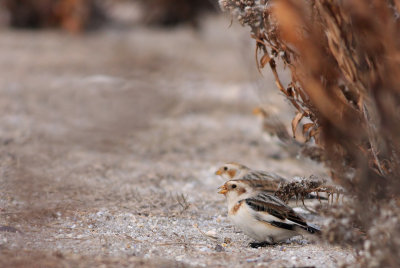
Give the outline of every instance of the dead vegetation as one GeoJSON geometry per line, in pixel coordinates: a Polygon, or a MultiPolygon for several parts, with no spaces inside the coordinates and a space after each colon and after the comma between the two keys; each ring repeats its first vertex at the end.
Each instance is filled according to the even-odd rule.
{"type": "Polygon", "coordinates": [[[303,178],[299,180],[292,181],[281,184],[275,194],[277,196],[281,199],[286,202],[293,198],[300,200],[304,203],[304,199],[312,194],[315,194],[317,199],[327,199],[332,205],[336,200],[336,204],[339,200],[340,196],[344,194],[344,190],[339,187],[332,185],[327,185],[326,180],[325,180],[311,176],[309,179],[303,178]],[[322,192],[327,194],[327,198],[319,196],[322,192]]]}
{"type": "Polygon", "coordinates": [[[302,1],[286,0],[276,1],[258,0],[243,0],[239,1],[221,0],[220,4],[223,9],[228,11],[242,23],[251,27],[252,36],[256,41],[256,57],[259,68],[269,67],[273,72],[278,88],[297,111],[292,121],[293,133],[297,129],[301,121],[306,121],[302,131],[308,138],[306,142],[315,144],[323,150],[324,160],[331,170],[333,180],[344,187],[347,192],[355,196],[352,202],[338,207],[331,214],[332,220],[331,225],[352,227],[352,223],[358,226],[367,235],[355,240],[348,228],[332,228],[327,233],[328,241],[353,244],[360,252],[359,266],[372,266],[398,267],[400,258],[397,238],[400,234],[398,227],[399,215],[396,200],[400,193],[400,132],[399,121],[400,89],[397,77],[400,75],[400,28],[399,22],[400,2],[395,0],[363,1],[350,0],[346,1],[328,0],[302,1]],[[291,82],[285,85],[281,81],[276,62],[281,61],[291,74],[291,82]]]}

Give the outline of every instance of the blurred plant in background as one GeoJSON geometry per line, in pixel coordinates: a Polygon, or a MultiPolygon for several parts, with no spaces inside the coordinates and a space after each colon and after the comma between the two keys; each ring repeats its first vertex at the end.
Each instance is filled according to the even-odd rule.
{"type": "Polygon", "coordinates": [[[3,0],[2,3],[8,13],[10,26],[17,28],[32,28],[55,27],[60,27],[71,32],[78,32],[99,27],[106,19],[106,14],[99,1],[93,0],[3,0]]]}
{"type": "Polygon", "coordinates": [[[80,32],[99,28],[112,20],[113,9],[120,4],[123,8],[140,9],[141,16],[141,22],[146,24],[164,26],[174,26],[182,23],[197,24],[198,17],[206,11],[213,11],[217,10],[217,2],[212,0],[106,0],[0,0],[1,4],[9,18],[8,23],[11,27],[20,28],[32,28],[32,29],[53,27],[65,29],[70,32],[80,32]]]}
{"type": "Polygon", "coordinates": [[[195,25],[200,15],[206,11],[215,11],[217,6],[217,1],[211,0],[139,0],[144,7],[145,19],[146,24],[158,25],[173,26],[184,22],[188,22],[195,25]]]}
{"type": "Polygon", "coordinates": [[[359,265],[400,267],[400,223],[399,217],[400,171],[400,85],[398,78],[400,74],[400,29],[399,24],[400,2],[396,0],[359,1],[319,0],[310,1],[286,0],[275,1],[261,0],[219,0],[222,10],[228,11],[243,24],[251,27],[252,36],[256,41],[256,57],[261,54],[257,63],[260,69],[268,65],[275,77],[277,86],[297,111],[292,122],[293,133],[304,118],[310,122],[303,125],[304,136],[308,136],[307,142],[313,141],[323,149],[325,162],[330,167],[333,180],[344,187],[352,198],[342,206],[338,205],[330,209],[331,223],[326,232],[326,238],[331,242],[350,243],[360,250],[359,265]],[[279,59],[291,73],[291,82],[284,86],[280,79],[276,64],[279,59]],[[362,232],[350,228],[357,226],[362,232]]]}

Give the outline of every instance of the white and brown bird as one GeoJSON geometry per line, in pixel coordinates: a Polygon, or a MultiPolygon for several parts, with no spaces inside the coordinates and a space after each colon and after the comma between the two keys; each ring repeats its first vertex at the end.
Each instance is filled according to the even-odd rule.
{"type": "Polygon", "coordinates": [[[267,112],[265,109],[258,107],[254,109],[253,110],[253,114],[257,116],[261,119],[262,123],[262,129],[264,132],[269,134],[270,138],[277,137],[281,142],[286,143],[292,140],[293,139],[289,133],[286,127],[278,117],[272,114],[267,112]]]}
{"type": "Polygon", "coordinates": [[[260,118],[262,123],[262,130],[264,139],[268,142],[272,142],[277,144],[286,151],[288,152],[291,157],[297,157],[301,150],[302,144],[290,135],[286,127],[280,119],[275,115],[266,111],[265,109],[258,107],[253,110],[253,114],[254,114],[260,118]]]}
{"type": "Polygon", "coordinates": [[[284,241],[296,235],[309,234],[319,234],[321,230],[309,224],[290,207],[278,198],[265,192],[256,191],[246,180],[230,180],[220,187],[219,193],[225,195],[228,207],[228,216],[232,223],[240,229],[247,235],[257,241],[249,244],[252,247],[257,247],[269,245],[284,241]]]}
{"type": "MultiPolygon", "coordinates": [[[[224,180],[238,180],[245,181],[248,186],[253,188],[253,191],[264,192],[271,194],[275,194],[278,190],[281,184],[289,183],[291,180],[285,178],[275,173],[259,170],[254,170],[242,164],[234,162],[230,162],[221,166],[214,174],[221,176],[224,180]]],[[[325,200],[328,199],[324,196],[309,194],[303,198],[309,200],[319,199],[317,200],[325,200]]],[[[291,200],[296,202],[297,204],[297,200],[291,200]]]]}
{"type": "Polygon", "coordinates": [[[228,162],[219,168],[215,173],[215,174],[220,176],[226,180],[241,179],[245,177],[249,179],[268,179],[273,180],[279,182],[285,181],[285,178],[275,173],[271,172],[264,171],[258,170],[254,170],[250,168],[245,165],[235,162],[228,162]]]}
{"type": "Polygon", "coordinates": [[[253,187],[257,187],[257,190],[262,190],[271,193],[275,193],[278,189],[280,184],[288,181],[281,176],[272,172],[263,171],[259,170],[253,170],[246,166],[238,163],[233,162],[229,162],[220,167],[215,173],[215,174],[220,176],[226,180],[244,180],[251,181],[253,187]]]}
{"type": "Polygon", "coordinates": [[[303,157],[307,157],[315,161],[321,162],[324,158],[324,153],[323,149],[314,142],[310,141],[306,143],[302,143],[297,140],[292,136],[289,133],[284,123],[280,120],[278,116],[274,115],[272,112],[268,112],[263,108],[258,107],[253,110],[253,114],[254,114],[260,118],[262,126],[262,131],[264,139],[268,142],[271,142],[277,144],[291,156],[296,158],[303,157]]]}

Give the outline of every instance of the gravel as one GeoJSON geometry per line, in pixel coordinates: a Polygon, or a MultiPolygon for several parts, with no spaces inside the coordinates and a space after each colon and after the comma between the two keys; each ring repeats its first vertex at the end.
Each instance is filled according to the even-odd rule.
{"type": "MultiPolygon", "coordinates": [[[[295,267],[301,266],[336,267],[354,260],[353,251],[298,237],[278,245],[256,249],[248,247],[249,239],[228,222],[225,201],[216,191],[223,181],[213,174],[218,166],[227,161],[241,162],[255,168],[276,172],[286,177],[316,175],[326,175],[325,168],[306,159],[290,159],[277,144],[263,142],[260,123],[251,113],[252,108],[261,105],[274,106],[280,109],[282,118],[288,123],[293,114],[275,88],[271,74],[259,75],[255,69],[252,45],[245,30],[236,25],[228,29],[229,19],[210,16],[199,30],[183,27],[173,31],[137,27],[130,29],[109,29],[85,36],[70,36],[51,31],[31,32],[2,30],[0,62],[0,149],[0,186],[0,266],[37,267],[137,266],[156,267],[164,266],[295,267]]],[[[317,223],[323,223],[323,219],[305,215],[317,223]]]]}

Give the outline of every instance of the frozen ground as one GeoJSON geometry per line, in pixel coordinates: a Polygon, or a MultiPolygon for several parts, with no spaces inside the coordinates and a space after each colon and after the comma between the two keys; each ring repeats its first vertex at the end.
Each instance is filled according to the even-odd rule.
{"type": "Polygon", "coordinates": [[[288,177],[296,175],[324,174],[323,168],[305,160],[288,159],[277,145],[263,143],[259,124],[250,111],[260,104],[286,109],[281,118],[289,120],[292,115],[279,95],[268,72],[262,78],[255,70],[252,45],[246,31],[237,26],[229,27],[229,18],[210,18],[199,31],[188,28],[173,30],[152,30],[138,27],[128,30],[107,30],[85,36],[70,36],[55,32],[14,32],[2,30],[0,42],[0,227],[0,267],[35,267],[140,266],[152,267],[221,266],[238,267],[253,266],[286,267],[301,266],[334,267],[354,259],[350,250],[311,242],[298,237],[289,243],[252,250],[246,245],[251,241],[231,226],[226,217],[224,198],[216,193],[223,181],[214,175],[215,168],[227,161],[242,162],[252,167],[274,171],[288,177]]]}

